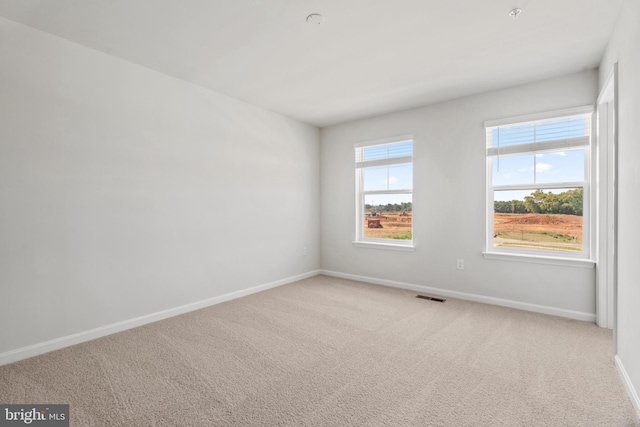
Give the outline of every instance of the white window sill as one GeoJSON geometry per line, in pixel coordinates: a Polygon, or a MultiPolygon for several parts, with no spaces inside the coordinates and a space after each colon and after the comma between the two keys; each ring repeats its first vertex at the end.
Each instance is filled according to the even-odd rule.
{"type": "Polygon", "coordinates": [[[519,254],[515,254],[492,252],[482,252],[484,258],[488,259],[519,262],[553,265],[582,268],[594,268],[596,264],[595,260],[585,259],[542,256],[519,254]]]}
{"type": "Polygon", "coordinates": [[[396,244],[388,243],[377,242],[357,241],[353,241],[354,246],[361,247],[378,249],[400,251],[407,251],[412,252],[415,250],[415,246],[411,245],[396,244]]]}

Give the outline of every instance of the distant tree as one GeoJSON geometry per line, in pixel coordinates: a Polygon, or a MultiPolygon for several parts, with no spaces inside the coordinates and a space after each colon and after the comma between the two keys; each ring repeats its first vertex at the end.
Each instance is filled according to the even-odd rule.
{"type": "Polygon", "coordinates": [[[567,191],[568,195],[568,199],[567,203],[573,211],[573,215],[583,216],[583,188],[578,189],[572,190],[567,191]]]}
{"type": "Polygon", "coordinates": [[[511,201],[494,201],[494,211],[498,213],[503,213],[520,214],[528,212],[523,201],[517,200],[513,200],[511,201]]]}
{"type": "Polygon", "coordinates": [[[524,197],[524,203],[526,208],[528,212],[537,214],[542,212],[541,206],[542,200],[544,196],[544,192],[540,190],[537,190],[530,194],[532,195],[524,197]]]}
{"type": "Polygon", "coordinates": [[[513,202],[512,200],[513,206],[513,212],[511,213],[517,213],[521,214],[523,213],[527,213],[527,210],[525,205],[523,201],[518,200],[514,200],[513,202]]]}
{"type": "Polygon", "coordinates": [[[511,202],[505,201],[494,201],[494,212],[499,213],[512,213],[511,210],[511,202]]]}
{"type": "Polygon", "coordinates": [[[401,203],[388,203],[385,205],[377,205],[365,204],[365,210],[371,210],[371,212],[412,212],[412,202],[403,202],[401,203]]]}
{"type": "MultiPolygon", "coordinates": [[[[583,216],[583,188],[568,190],[558,194],[550,192],[546,193],[541,190],[537,190],[524,198],[524,207],[527,212],[533,213],[556,214],[561,214],[583,216]]],[[[506,209],[504,206],[500,205],[501,210],[506,209]]],[[[514,211],[516,205],[514,203],[514,211]]]]}

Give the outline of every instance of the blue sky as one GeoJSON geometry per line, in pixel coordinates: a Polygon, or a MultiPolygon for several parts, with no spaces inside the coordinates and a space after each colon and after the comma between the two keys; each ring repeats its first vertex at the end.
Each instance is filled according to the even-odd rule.
{"type": "MultiPolygon", "coordinates": [[[[493,165],[492,177],[494,186],[526,184],[545,184],[557,182],[579,182],[584,181],[584,149],[572,150],[532,155],[501,156],[492,160],[493,165]]],[[[524,196],[529,195],[531,191],[500,191],[494,193],[494,200],[523,200],[524,196]]],[[[554,190],[553,193],[559,193],[564,190],[554,190]]]]}
{"type": "Polygon", "coordinates": [[[493,158],[493,186],[506,185],[564,182],[577,182],[584,181],[584,149],[532,155],[502,156],[493,158]]]}
{"type": "Polygon", "coordinates": [[[402,164],[404,165],[370,168],[364,168],[364,191],[387,190],[393,190],[412,189],[413,183],[412,174],[413,164],[402,164]]]}

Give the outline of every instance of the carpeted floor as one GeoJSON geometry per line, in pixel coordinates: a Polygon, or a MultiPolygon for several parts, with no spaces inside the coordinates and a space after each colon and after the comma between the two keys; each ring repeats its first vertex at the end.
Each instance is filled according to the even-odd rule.
{"type": "Polygon", "coordinates": [[[40,356],[0,368],[0,403],[70,403],[73,426],[457,426],[640,426],[612,364],[612,333],[588,323],[453,299],[440,303],[415,298],[414,292],[319,276],[306,280],[40,356]]]}

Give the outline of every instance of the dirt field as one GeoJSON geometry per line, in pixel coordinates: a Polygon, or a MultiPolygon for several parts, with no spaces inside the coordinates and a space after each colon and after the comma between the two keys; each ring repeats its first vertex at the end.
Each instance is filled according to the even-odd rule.
{"type": "Polygon", "coordinates": [[[412,222],[412,213],[406,213],[404,217],[399,213],[393,213],[385,213],[374,216],[366,216],[364,222],[364,231],[365,237],[372,238],[395,238],[411,240],[412,222]],[[368,223],[372,221],[374,226],[377,220],[383,228],[372,228],[368,227],[368,223]]]}
{"type": "MultiPolygon", "coordinates": [[[[582,237],[583,217],[570,215],[522,214],[494,214],[494,231],[495,237],[494,242],[496,246],[523,247],[532,247],[545,249],[578,251],[582,249],[582,237]]],[[[375,216],[366,216],[364,220],[364,232],[366,238],[390,238],[411,239],[412,223],[412,214],[407,212],[404,216],[396,212],[379,214],[375,216]],[[374,227],[378,221],[382,228],[374,227]],[[371,222],[372,227],[367,226],[371,222]]]]}
{"type": "Polygon", "coordinates": [[[529,247],[535,247],[547,249],[566,250],[582,250],[582,239],[583,217],[572,215],[521,214],[503,214],[495,213],[494,218],[494,242],[496,246],[529,247]]]}

